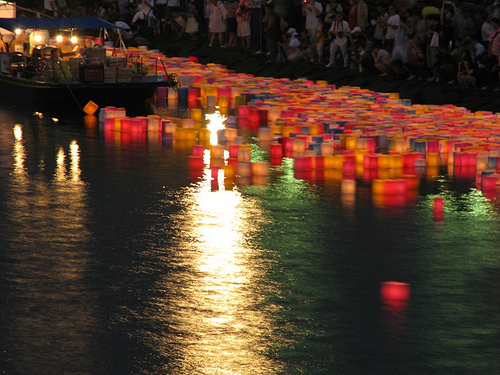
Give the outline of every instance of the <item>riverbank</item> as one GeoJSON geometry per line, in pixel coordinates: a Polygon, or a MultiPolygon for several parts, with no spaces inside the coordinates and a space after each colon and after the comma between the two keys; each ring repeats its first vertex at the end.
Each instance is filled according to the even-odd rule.
{"type": "Polygon", "coordinates": [[[400,98],[409,99],[415,104],[433,104],[440,105],[451,104],[469,109],[473,111],[485,111],[500,112],[500,94],[491,90],[482,90],[478,88],[465,88],[457,84],[441,83],[413,80],[407,81],[405,77],[381,77],[377,74],[360,75],[357,71],[341,68],[326,68],[322,65],[303,61],[290,63],[286,62],[279,65],[266,64],[267,57],[255,55],[254,51],[259,49],[256,43],[251,52],[237,49],[224,49],[217,46],[209,47],[206,41],[191,41],[187,39],[179,40],[166,39],[158,42],[157,48],[167,56],[196,56],[201,64],[214,63],[221,64],[238,73],[248,73],[256,76],[294,79],[301,78],[307,78],[311,80],[325,80],[338,86],[351,86],[364,88],[379,92],[399,92],[400,98]]]}

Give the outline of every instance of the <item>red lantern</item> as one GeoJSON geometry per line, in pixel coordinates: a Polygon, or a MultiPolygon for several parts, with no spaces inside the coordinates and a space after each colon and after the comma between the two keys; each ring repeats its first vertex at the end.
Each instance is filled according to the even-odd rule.
{"type": "Polygon", "coordinates": [[[385,300],[408,300],[410,293],[410,285],[406,283],[393,281],[387,281],[381,283],[381,298],[385,300]]]}

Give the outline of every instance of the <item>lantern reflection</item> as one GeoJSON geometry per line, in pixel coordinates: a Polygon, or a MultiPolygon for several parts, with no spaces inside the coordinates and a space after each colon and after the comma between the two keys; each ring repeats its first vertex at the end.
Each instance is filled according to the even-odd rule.
{"type": "Polygon", "coordinates": [[[183,334],[178,336],[175,340],[186,340],[186,345],[180,345],[187,351],[181,355],[186,363],[178,365],[190,367],[192,373],[237,373],[241,374],[268,373],[277,366],[262,354],[259,338],[271,333],[271,327],[262,310],[255,307],[262,295],[262,286],[257,295],[255,286],[264,267],[258,255],[259,250],[252,247],[253,241],[248,241],[246,237],[258,230],[263,219],[259,210],[253,202],[247,200],[236,190],[227,190],[221,177],[224,172],[222,168],[211,169],[207,168],[201,180],[184,194],[183,203],[186,207],[174,220],[179,228],[189,228],[181,237],[179,247],[186,249],[180,252],[178,261],[184,270],[174,276],[176,283],[182,282],[183,290],[173,301],[172,312],[176,329],[183,334]],[[218,185],[215,191],[213,185],[216,180],[218,185]]]}
{"type": "Polygon", "coordinates": [[[14,171],[14,175],[18,176],[22,176],[26,174],[25,165],[26,152],[23,143],[23,136],[22,127],[20,124],[16,124],[13,129],[15,141],[14,140],[13,151],[14,162],[13,167],[14,171]]]}

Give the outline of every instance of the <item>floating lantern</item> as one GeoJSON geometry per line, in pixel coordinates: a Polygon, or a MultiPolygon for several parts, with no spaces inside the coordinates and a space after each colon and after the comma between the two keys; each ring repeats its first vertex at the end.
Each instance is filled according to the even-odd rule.
{"type": "Polygon", "coordinates": [[[304,156],[300,157],[296,157],[294,160],[294,169],[297,170],[308,170],[312,169],[313,165],[313,158],[309,156],[304,156]]]}
{"type": "Polygon", "coordinates": [[[148,115],[147,122],[147,131],[150,132],[158,132],[160,129],[160,119],[156,117],[149,117],[148,115]]]}
{"type": "Polygon", "coordinates": [[[381,283],[381,299],[390,301],[392,300],[401,301],[405,301],[409,299],[410,291],[410,285],[406,283],[393,281],[387,281],[381,283]]]}
{"type": "Polygon", "coordinates": [[[250,163],[251,159],[251,154],[250,150],[246,149],[239,149],[237,155],[238,162],[249,163],[250,163]]]}
{"type": "Polygon", "coordinates": [[[220,145],[212,145],[211,156],[212,158],[219,159],[224,157],[224,150],[225,152],[224,146],[220,145]]]}
{"type": "Polygon", "coordinates": [[[121,131],[124,132],[131,132],[132,130],[132,121],[130,117],[123,117],[121,120],[121,131]]]}
{"type": "Polygon", "coordinates": [[[283,155],[283,145],[279,143],[271,143],[270,146],[270,156],[273,158],[281,158],[283,155]]]}

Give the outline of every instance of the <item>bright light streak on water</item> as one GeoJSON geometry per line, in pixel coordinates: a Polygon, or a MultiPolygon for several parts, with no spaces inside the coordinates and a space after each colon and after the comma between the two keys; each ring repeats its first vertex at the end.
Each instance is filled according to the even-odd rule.
{"type": "Polygon", "coordinates": [[[22,125],[16,124],[13,129],[15,138],[14,141],[12,154],[14,159],[13,167],[14,171],[14,175],[21,176],[26,174],[25,166],[24,165],[26,156],[26,152],[23,143],[23,138],[22,125]]]}
{"type": "Polygon", "coordinates": [[[226,121],[227,117],[223,115],[217,110],[217,111],[211,114],[206,114],[205,117],[208,120],[207,127],[210,131],[210,143],[211,145],[215,145],[218,143],[218,139],[217,132],[219,130],[225,129],[224,121],[226,121]]]}
{"type": "Polygon", "coordinates": [[[76,141],[72,141],[70,145],[70,158],[71,162],[70,165],[71,177],[70,175],[71,180],[75,182],[80,180],[81,171],[80,168],[80,150],[78,145],[76,141]]]}
{"type": "Polygon", "coordinates": [[[262,250],[254,247],[246,238],[247,234],[258,230],[263,218],[260,209],[254,201],[246,199],[236,190],[226,191],[212,191],[211,173],[205,173],[202,180],[184,193],[182,200],[185,207],[175,221],[176,227],[184,228],[184,232],[177,245],[182,249],[179,253],[179,262],[188,267],[189,271],[182,275],[177,275],[177,279],[185,285],[181,298],[172,302],[174,306],[173,311],[176,317],[174,325],[185,334],[181,340],[186,366],[190,367],[193,374],[270,374],[278,372],[278,364],[263,355],[264,345],[260,340],[271,333],[271,324],[264,311],[255,307],[263,297],[259,292],[258,280],[265,265],[259,261],[259,254],[262,250]]]}

